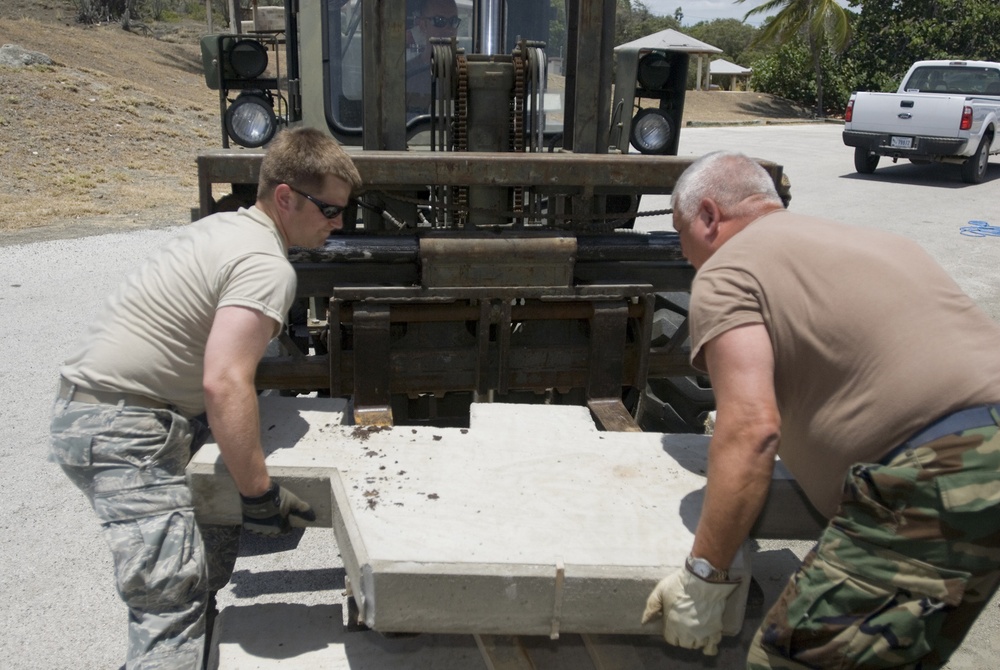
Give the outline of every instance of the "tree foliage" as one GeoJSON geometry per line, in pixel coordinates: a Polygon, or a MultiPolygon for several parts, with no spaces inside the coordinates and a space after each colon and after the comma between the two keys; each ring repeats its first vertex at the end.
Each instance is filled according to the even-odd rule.
{"type": "Polygon", "coordinates": [[[615,26],[615,44],[620,45],[659,31],[667,29],[680,29],[680,22],[673,17],[654,15],[641,0],[617,0],[617,8],[615,26]]]}
{"type": "MultiPolygon", "coordinates": [[[[145,19],[162,20],[172,15],[205,15],[204,3],[200,0],[74,0],[78,22],[89,24],[120,21],[128,17],[134,20],[145,19]]],[[[220,0],[215,0],[215,4],[219,4],[220,0]]],[[[227,5],[224,0],[220,4],[227,5]]]]}
{"type": "MultiPolygon", "coordinates": [[[[751,88],[776,95],[815,108],[818,103],[813,59],[807,42],[800,36],[752,60],[751,88]]],[[[824,87],[824,115],[842,113],[852,90],[853,79],[849,70],[844,67],[843,59],[838,57],[829,49],[821,53],[820,64],[824,87]]]]}
{"type": "Polygon", "coordinates": [[[910,65],[916,60],[939,59],[1000,60],[1000,3],[993,0],[851,0],[851,7],[861,6],[861,13],[855,24],[855,37],[849,53],[851,65],[856,74],[855,88],[861,90],[894,90],[910,65]]]}
{"type": "Polygon", "coordinates": [[[731,19],[718,19],[700,22],[692,26],[684,28],[683,33],[723,50],[722,57],[735,63],[745,65],[752,53],[751,45],[757,36],[759,29],[742,21],[730,18],[731,19]]]}
{"type": "Polygon", "coordinates": [[[79,22],[90,24],[119,20],[125,12],[128,6],[127,0],[76,0],[77,18],[79,22]]]}
{"type": "MultiPolygon", "coordinates": [[[[851,35],[850,23],[847,11],[834,0],[771,0],[747,12],[746,17],[778,10],[777,14],[765,23],[756,43],[776,42],[785,44],[803,35],[807,43],[811,59],[816,93],[816,110],[818,115],[824,114],[824,83],[822,61],[824,53],[831,50],[839,54],[847,48],[851,35]]],[[[741,3],[746,0],[735,0],[741,3]]]]}
{"type": "Polygon", "coordinates": [[[566,46],[567,30],[566,25],[567,21],[565,7],[565,3],[561,2],[552,3],[553,10],[552,17],[549,22],[549,38],[546,46],[549,57],[563,57],[566,46]]]}

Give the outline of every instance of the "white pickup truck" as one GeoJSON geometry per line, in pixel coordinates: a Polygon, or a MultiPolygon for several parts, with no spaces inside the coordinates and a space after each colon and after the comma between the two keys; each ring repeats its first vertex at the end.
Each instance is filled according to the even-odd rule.
{"type": "Polygon", "coordinates": [[[916,62],[905,75],[897,93],[857,92],[851,96],[845,113],[844,144],[855,147],[855,168],[860,173],[869,174],[874,172],[881,156],[891,157],[895,161],[903,157],[915,163],[936,161],[961,164],[962,178],[967,183],[981,183],[985,178],[989,156],[1000,152],[1000,62],[932,60],[916,62]]]}

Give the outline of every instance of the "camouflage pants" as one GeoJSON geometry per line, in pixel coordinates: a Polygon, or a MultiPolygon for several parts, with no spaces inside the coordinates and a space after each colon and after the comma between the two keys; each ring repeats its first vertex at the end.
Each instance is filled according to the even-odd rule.
{"type": "Polygon", "coordinates": [[[924,670],[942,667],[957,647],[1000,584],[1000,435],[996,426],[966,430],[898,455],[887,465],[857,464],[848,475],[841,507],[765,618],[750,647],[747,667],[754,670],[769,668],[913,668],[924,670]]]}
{"type": "Polygon", "coordinates": [[[117,590],[129,609],[129,637],[127,663],[128,670],[201,669],[205,642],[206,608],[211,592],[227,584],[238,553],[239,527],[200,526],[195,522],[191,493],[185,482],[185,469],[193,450],[207,434],[197,422],[167,410],[71,402],[56,399],[51,426],[51,457],[86,495],[101,522],[104,537],[113,553],[117,590]]]}

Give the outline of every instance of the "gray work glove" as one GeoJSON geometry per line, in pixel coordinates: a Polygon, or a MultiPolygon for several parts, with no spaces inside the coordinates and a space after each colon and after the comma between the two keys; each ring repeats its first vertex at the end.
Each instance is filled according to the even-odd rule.
{"type": "Polygon", "coordinates": [[[682,567],[676,572],[660,581],[649,596],[642,620],[643,625],[659,615],[663,615],[663,635],[666,643],[690,649],[701,649],[705,655],[717,655],[723,627],[722,618],[728,596],[737,588],[738,582],[713,583],[704,580],[682,567]]]}
{"type": "Polygon", "coordinates": [[[281,489],[276,482],[272,482],[270,489],[261,496],[251,497],[240,495],[242,511],[243,527],[247,530],[260,535],[275,536],[290,532],[291,526],[289,517],[293,516],[306,521],[315,521],[316,516],[309,504],[303,501],[289,491],[281,489]]]}

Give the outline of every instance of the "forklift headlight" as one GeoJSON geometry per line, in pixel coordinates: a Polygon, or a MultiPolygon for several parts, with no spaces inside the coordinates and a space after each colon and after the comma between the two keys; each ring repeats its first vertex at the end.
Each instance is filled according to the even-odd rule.
{"type": "Polygon", "coordinates": [[[657,52],[649,52],[638,61],[637,68],[637,79],[641,88],[651,92],[659,92],[665,89],[669,80],[671,71],[671,62],[664,53],[657,52]]]}
{"type": "Polygon", "coordinates": [[[237,41],[228,47],[226,56],[232,71],[241,79],[254,79],[258,77],[266,70],[268,63],[267,49],[259,41],[247,39],[237,41]]]}
{"type": "Polygon", "coordinates": [[[270,95],[263,91],[243,91],[227,110],[225,116],[226,129],[231,139],[239,145],[249,148],[258,148],[271,140],[277,129],[277,122],[273,107],[273,100],[270,95]]]}
{"type": "Polygon", "coordinates": [[[674,132],[673,124],[669,117],[661,110],[653,108],[642,109],[633,119],[630,132],[630,143],[643,154],[661,154],[667,151],[674,132]]]}

